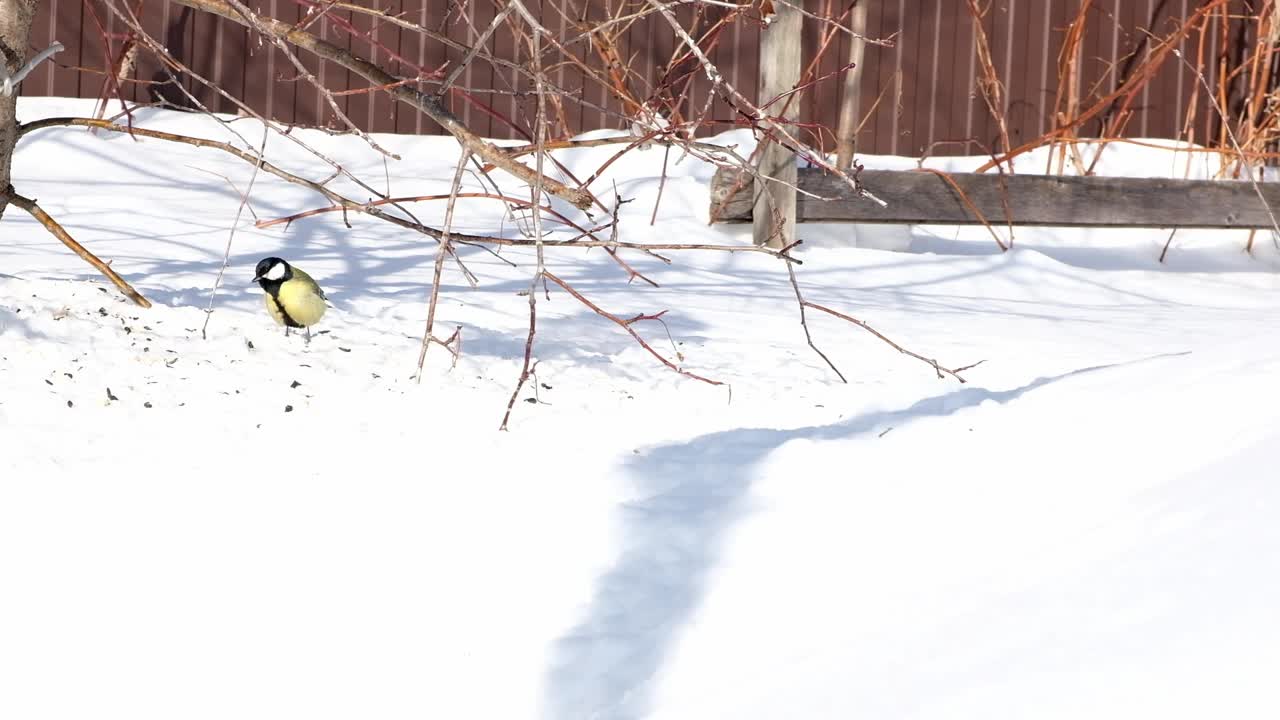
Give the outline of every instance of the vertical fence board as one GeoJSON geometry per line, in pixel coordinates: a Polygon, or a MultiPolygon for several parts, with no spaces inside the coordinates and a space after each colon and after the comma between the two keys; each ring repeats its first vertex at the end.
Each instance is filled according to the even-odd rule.
{"type": "MultiPolygon", "coordinates": [[[[637,55],[637,62],[653,68],[651,73],[654,97],[666,101],[673,89],[667,85],[670,81],[672,55],[675,48],[675,35],[665,22],[645,22],[648,32],[648,42],[643,51],[637,55]]],[[[668,115],[672,110],[663,103],[659,103],[659,111],[668,115]]]]}
{"type": "Polygon", "coordinates": [[[918,100],[928,102],[927,96],[921,92],[921,84],[927,82],[919,61],[920,46],[925,42],[921,21],[923,13],[908,12],[896,16],[902,40],[892,51],[898,76],[886,100],[894,100],[890,130],[892,136],[890,153],[914,153],[919,144],[914,125],[917,114],[900,112],[900,108],[913,107],[918,100]]]}
{"type": "MultiPolygon", "coordinates": [[[[221,61],[225,59],[217,51],[219,19],[206,13],[191,13],[186,22],[186,43],[191,52],[185,62],[192,71],[212,83],[218,83],[221,61]]],[[[217,111],[219,107],[219,97],[214,90],[195,78],[187,78],[186,88],[198,102],[211,110],[217,111]]]]}
{"type": "MultiPolygon", "coordinates": [[[[827,152],[834,152],[836,148],[835,129],[838,123],[841,88],[841,77],[838,71],[846,62],[845,55],[841,55],[841,39],[846,35],[836,26],[823,22],[820,26],[820,41],[825,41],[826,47],[820,64],[814,69],[813,80],[821,79],[814,88],[817,100],[814,114],[810,121],[820,126],[812,131],[815,145],[827,152]]],[[[831,5],[832,14],[837,15],[843,10],[844,3],[833,1],[831,5]]],[[[842,18],[843,27],[848,27],[848,15],[842,18]]],[[[804,67],[809,67],[809,57],[804,59],[804,67]]],[[[817,20],[809,19],[812,24],[820,24],[817,20]]]]}
{"type": "Polygon", "coordinates": [[[1039,68],[1039,63],[1033,61],[1033,47],[1030,36],[1033,5],[1044,5],[1033,0],[1009,0],[1009,16],[1005,25],[1005,31],[1008,38],[1009,85],[1005,94],[1005,103],[1007,107],[1010,141],[1015,147],[1040,135],[1036,116],[1039,105],[1036,95],[1036,72],[1039,68]]]}
{"type": "MultiPolygon", "coordinates": [[[[350,24],[344,33],[340,27],[334,29],[348,36],[351,52],[379,64],[387,62],[386,54],[377,47],[372,31],[374,19],[367,14],[353,11],[343,17],[350,24]]],[[[351,84],[350,89],[356,91],[348,95],[346,112],[352,123],[365,130],[373,130],[376,126],[374,122],[374,92],[367,90],[372,84],[366,79],[354,73],[349,75],[351,84]]]]}
{"type": "MultiPolygon", "coordinates": [[[[58,0],[48,0],[48,11],[37,13],[30,29],[30,39],[28,57],[51,44],[56,35],[54,22],[57,12],[58,0]]],[[[54,57],[54,61],[46,61],[32,71],[22,82],[28,94],[53,95],[53,69],[57,61],[65,61],[65,55],[54,57]]],[[[64,42],[68,47],[72,44],[64,42]]]]}
{"type": "MultiPolygon", "coordinates": [[[[89,68],[105,71],[111,66],[107,54],[110,50],[106,45],[107,19],[108,11],[100,2],[86,4],[83,31],[81,36],[82,46],[82,65],[89,68]]],[[[80,97],[96,98],[102,96],[106,88],[104,74],[81,73],[78,93],[80,97]]]]}
{"type": "MultiPolygon", "coordinates": [[[[897,48],[880,48],[867,54],[873,59],[868,64],[868,74],[871,79],[875,98],[880,99],[871,112],[868,127],[871,140],[870,144],[878,154],[891,152],[893,137],[891,118],[896,100],[893,93],[898,68],[896,62],[897,48]]],[[[873,31],[878,38],[887,38],[901,29],[892,22],[882,3],[869,7],[868,29],[873,31]]],[[[895,37],[895,46],[901,46],[903,37],[895,37]]]]}
{"type": "MultiPolygon", "coordinates": [[[[371,31],[378,44],[378,57],[384,59],[384,67],[389,68],[391,73],[399,77],[414,77],[417,73],[417,68],[411,64],[404,64],[399,27],[384,19],[374,17],[371,31]]],[[[367,127],[376,132],[393,133],[396,129],[396,105],[401,104],[386,92],[376,91],[371,94],[371,119],[367,127]]],[[[392,14],[401,12],[403,5],[399,0],[395,0],[382,6],[384,10],[392,14]]]]}
{"type": "MultiPolygon", "coordinates": [[[[478,99],[490,105],[497,113],[506,118],[507,122],[495,119],[492,127],[495,134],[500,137],[513,133],[510,124],[523,128],[533,128],[536,115],[536,106],[531,106],[531,111],[526,117],[523,107],[517,103],[515,96],[506,94],[516,89],[519,79],[512,70],[499,66],[493,66],[492,90],[496,92],[478,95],[478,99]]],[[[519,46],[524,41],[518,38],[512,28],[521,27],[525,33],[531,32],[524,18],[514,11],[506,17],[503,27],[496,32],[490,45],[496,57],[514,62],[518,56],[519,46]]],[[[540,23],[537,4],[532,2],[526,2],[526,6],[540,23]]],[[[541,46],[546,47],[547,43],[543,38],[541,46]]]]}
{"type": "Polygon", "coordinates": [[[49,41],[56,39],[64,44],[65,50],[55,56],[55,62],[49,64],[51,75],[51,84],[46,91],[39,86],[28,86],[23,89],[32,94],[43,91],[55,96],[77,96],[79,89],[79,80],[81,73],[75,68],[83,64],[82,54],[83,50],[82,34],[84,26],[83,19],[83,3],[78,0],[56,0],[56,2],[44,5],[38,14],[51,16],[52,20],[49,30],[49,41]]]}
{"type": "Polygon", "coordinates": [[[931,154],[952,154],[975,151],[967,141],[971,136],[967,121],[969,109],[972,104],[970,93],[971,77],[968,73],[969,62],[974,53],[967,15],[960,3],[939,0],[941,17],[940,24],[944,29],[941,36],[939,53],[944,59],[939,68],[940,80],[935,109],[934,131],[928,142],[946,142],[934,148],[931,154]]]}
{"type": "MultiPolygon", "coordinates": [[[[251,39],[248,29],[229,20],[220,19],[222,48],[224,53],[222,73],[224,88],[231,97],[243,98],[248,64],[243,60],[248,56],[251,39]]],[[[243,112],[236,103],[225,97],[219,96],[219,102],[223,112],[238,114],[243,112]]]]}
{"type": "MultiPolygon", "coordinates": [[[[1150,137],[1176,137],[1179,128],[1178,121],[1179,110],[1176,99],[1178,92],[1177,79],[1178,75],[1176,66],[1181,64],[1177,58],[1171,58],[1172,66],[1166,66],[1152,82],[1150,94],[1146,98],[1146,107],[1143,113],[1144,120],[1143,135],[1150,137]]],[[[1150,32],[1156,36],[1161,36],[1173,30],[1173,23],[1169,22],[1173,15],[1171,6],[1178,6],[1177,2],[1153,2],[1149,10],[1150,32]]]]}
{"type": "MultiPolygon", "coordinates": [[[[271,63],[268,92],[269,117],[282,123],[291,123],[294,117],[299,77],[297,68],[286,54],[271,43],[264,41],[264,50],[270,53],[271,63]]],[[[292,0],[271,0],[272,16],[291,25],[297,24],[299,6],[292,0]]]]}
{"type": "MultiPolygon", "coordinates": [[[[322,93],[294,67],[289,68],[298,78],[295,83],[294,94],[293,122],[305,126],[314,126],[323,124],[325,100],[322,93]]],[[[318,57],[310,53],[298,52],[297,57],[304,67],[319,83],[323,84],[322,63],[318,57]]],[[[317,19],[314,12],[309,14],[305,8],[300,8],[299,21],[309,32],[318,32],[323,19],[317,19]]]]}
{"type": "MultiPolygon", "coordinates": [[[[857,139],[860,153],[919,154],[936,142],[972,139],[992,148],[998,133],[979,91],[972,20],[962,0],[861,0],[868,3],[867,34],[875,38],[900,33],[893,48],[866,46],[859,91],[866,121],[857,139]]],[[[139,16],[145,28],[179,60],[258,111],[284,122],[342,127],[324,100],[283,55],[242,26],[160,0],[143,0],[139,16]]],[[[1039,136],[1057,123],[1052,116],[1060,49],[1082,0],[1007,0],[989,4],[984,24],[1005,93],[1010,140],[1014,145],[1039,136]]],[[[31,40],[32,50],[59,39],[67,49],[35,71],[21,86],[23,95],[98,97],[104,92],[104,71],[120,53],[126,28],[101,0],[47,0],[40,5],[31,40]]],[[[1086,108],[1115,88],[1153,45],[1146,33],[1164,36],[1201,4],[1195,0],[1094,0],[1080,57],[1080,103],[1086,108]]],[[[664,81],[685,118],[700,114],[711,88],[694,60],[668,67],[683,51],[663,17],[650,15],[618,33],[617,47],[637,99],[651,98],[664,81]]],[[[460,62],[463,53],[380,18],[335,8],[307,29],[406,78],[460,62]]],[[[1193,70],[1172,57],[1132,104],[1126,135],[1181,137],[1193,93],[1198,95],[1193,140],[1218,142],[1221,122],[1193,70]]],[[[509,93],[529,89],[517,72],[478,60],[458,80],[459,89],[444,99],[479,134],[500,138],[519,137],[531,127],[535,99],[509,93]],[[462,99],[463,88],[507,119],[495,118],[462,99]]],[[[378,0],[377,7],[470,45],[491,20],[502,0],[378,0]]],[[[592,106],[565,99],[569,132],[625,126],[623,103],[572,64],[562,64],[552,73],[556,83],[592,106]]],[[[722,33],[710,54],[728,81],[750,98],[757,99],[760,25],[757,7],[722,33]]],[[[439,134],[439,126],[380,91],[337,96],[337,103],[361,129],[439,134]]],[[[850,39],[841,32],[811,74],[823,79],[799,96],[800,122],[834,127],[843,89],[836,70],[844,64],[850,39]]],[[[1231,48],[1253,42],[1255,7],[1238,0],[1227,18],[1214,14],[1204,37],[1206,80],[1216,91],[1224,21],[1231,48]]],[[[123,95],[134,102],[150,102],[158,91],[173,104],[190,104],[182,93],[149,82],[168,78],[149,52],[140,51],[127,86],[123,95]]],[[[334,91],[366,87],[368,83],[341,67],[300,52],[304,65],[334,91]]],[[[564,18],[547,0],[525,0],[549,28],[566,38],[579,35],[578,18],[564,18]]],[[[701,14],[694,35],[700,37],[731,8],[682,4],[673,9],[684,24],[701,14]]],[[[594,0],[576,4],[591,20],[642,9],[642,0],[594,0]]],[[[296,0],[249,0],[250,6],[290,23],[305,17],[305,6],[296,0]]],[[[507,61],[526,62],[529,50],[505,27],[489,40],[490,49],[507,61]]],[[[188,76],[182,86],[216,112],[237,112],[236,105],[188,76]]],[[[731,107],[716,98],[701,134],[721,132],[739,121],[731,107]]],[[[823,22],[805,18],[803,68],[808,69],[824,35],[823,22]]],[[[588,67],[605,69],[602,60],[585,40],[570,49],[588,67]]],[[[848,0],[811,0],[803,5],[811,12],[844,10],[848,0]]],[[[1186,61],[1195,64],[1201,39],[1195,32],[1179,46],[1186,61]]],[[[1230,82],[1229,101],[1237,106],[1244,101],[1247,73],[1230,82]]],[[[978,148],[953,141],[930,149],[933,154],[973,153],[978,148]]],[[[801,132],[826,151],[833,148],[832,137],[801,132]]],[[[1084,136],[1099,132],[1101,117],[1079,130],[1084,136]]],[[[419,86],[432,92],[438,85],[420,82],[419,86]]]]}
{"type": "MultiPolygon", "coordinates": [[[[242,100],[250,107],[259,113],[269,117],[271,106],[269,99],[271,84],[270,78],[274,67],[273,54],[270,48],[256,31],[248,30],[246,36],[246,52],[244,56],[244,82],[242,100]]],[[[266,9],[266,0],[258,0],[250,7],[261,12],[266,9]]]]}

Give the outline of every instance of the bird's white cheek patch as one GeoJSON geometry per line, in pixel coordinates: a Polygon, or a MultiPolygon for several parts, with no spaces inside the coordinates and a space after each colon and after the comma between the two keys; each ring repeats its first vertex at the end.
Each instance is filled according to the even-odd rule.
{"type": "Polygon", "coordinates": [[[263,277],[269,280],[279,280],[283,279],[285,272],[283,265],[277,263],[271,267],[263,277]]]}

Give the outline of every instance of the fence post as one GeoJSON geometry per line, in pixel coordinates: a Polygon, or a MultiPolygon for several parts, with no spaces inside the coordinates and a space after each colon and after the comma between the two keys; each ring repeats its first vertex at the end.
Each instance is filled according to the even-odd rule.
{"type": "MultiPolygon", "coordinates": [[[[795,155],[785,147],[762,138],[765,147],[760,156],[758,167],[761,173],[780,182],[766,182],[758,195],[753,213],[753,239],[756,244],[779,248],[793,242],[795,237],[797,168],[795,155]],[[782,226],[777,228],[771,209],[781,214],[782,226]]],[[[774,3],[775,13],[768,25],[762,32],[760,55],[760,88],[759,103],[763,105],[776,97],[793,89],[799,83],[801,68],[802,23],[803,16],[800,10],[790,4],[774,3]]],[[[764,111],[776,116],[780,113],[782,122],[795,121],[799,115],[799,99],[794,96],[780,100],[764,111]]]]}
{"type": "Polygon", "coordinates": [[[837,135],[837,167],[843,170],[850,168],[856,149],[856,135],[860,119],[860,91],[865,43],[862,38],[866,34],[867,2],[858,2],[851,12],[850,21],[850,29],[855,35],[849,39],[848,62],[854,66],[845,72],[837,135]]]}

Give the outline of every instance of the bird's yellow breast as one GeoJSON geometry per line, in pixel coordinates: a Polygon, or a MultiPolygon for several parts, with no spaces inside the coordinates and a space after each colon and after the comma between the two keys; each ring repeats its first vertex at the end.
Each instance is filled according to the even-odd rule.
{"type": "Polygon", "coordinates": [[[268,312],[278,324],[286,325],[285,313],[298,326],[309,326],[318,322],[326,311],[326,303],[310,284],[297,279],[292,279],[281,284],[275,297],[268,293],[265,297],[265,302],[268,312]]]}

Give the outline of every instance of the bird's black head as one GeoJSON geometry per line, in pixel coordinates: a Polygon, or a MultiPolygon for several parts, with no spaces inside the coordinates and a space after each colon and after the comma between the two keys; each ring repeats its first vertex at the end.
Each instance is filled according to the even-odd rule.
{"type": "Polygon", "coordinates": [[[265,289],[270,285],[278,285],[290,279],[293,274],[292,269],[286,261],[277,257],[267,257],[258,262],[256,267],[254,281],[260,284],[265,289]]]}

